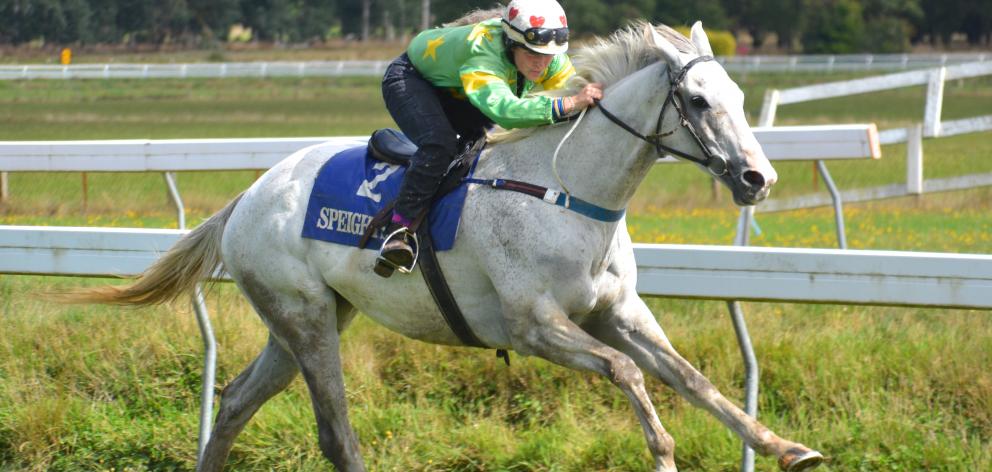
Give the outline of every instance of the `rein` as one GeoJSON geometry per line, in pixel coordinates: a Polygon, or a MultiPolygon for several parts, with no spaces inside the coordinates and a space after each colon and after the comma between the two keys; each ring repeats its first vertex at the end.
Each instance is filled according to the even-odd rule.
{"type": "Polygon", "coordinates": [[[688,119],[681,103],[681,98],[675,93],[681,85],[689,69],[698,63],[715,60],[712,56],[699,56],[690,61],[679,72],[674,78],[669,70],[670,86],[668,94],[659,114],[654,134],[646,136],[635,129],[611,112],[597,99],[596,104],[605,117],[629,133],[655,147],[660,158],[663,152],[678,156],[701,165],[706,168],[715,176],[723,176],[727,171],[727,163],[725,158],[712,153],[702,140],[692,124],[688,119]],[[689,153],[673,148],[662,143],[663,138],[675,133],[675,129],[664,134],[661,130],[663,125],[664,115],[670,103],[679,114],[679,125],[687,129],[698,145],[704,155],[702,159],[689,153]]]}

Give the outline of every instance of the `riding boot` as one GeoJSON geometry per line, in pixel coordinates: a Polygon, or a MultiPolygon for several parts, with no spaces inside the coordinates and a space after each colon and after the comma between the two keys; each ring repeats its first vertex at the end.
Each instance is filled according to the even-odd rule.
{"type": "Polygon", "coordinates": [[[397,223],[390,223],[386,228],[387,239],[383,244],[373,272],[384,278],[390,277],[396,269],[401,269],[401,273],[410,272],[415,261],[414,249],[410,243],[412,235],[407,227],[397,223]]]}

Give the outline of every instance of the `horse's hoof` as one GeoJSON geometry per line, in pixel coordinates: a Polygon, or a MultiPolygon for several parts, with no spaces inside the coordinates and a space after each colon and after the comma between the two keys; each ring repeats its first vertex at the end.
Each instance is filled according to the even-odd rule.
{"type": "Polygon", "coordinates": [[[796,447],[789,450],[778,459],[779,466],[781,470],[788,472],[800,472],[814,469],[823,463],[825,459],[822,454],[816,451],[802,447],[796,447]]]}

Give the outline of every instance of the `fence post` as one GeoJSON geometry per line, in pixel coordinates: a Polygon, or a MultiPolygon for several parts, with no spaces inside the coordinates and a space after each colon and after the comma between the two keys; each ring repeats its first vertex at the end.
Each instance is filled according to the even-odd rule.
{"type": "MultiPolygon", "coordinates": [[[[747,327],[742,308],[739,301],[726,301],[729,310],[745,369],[745,413],[752,417],[757,419],[760,374],[758,363],[747,327]]],[[[741,207],[737,230],[734,241],[735,246],[748,246],[755,206],[741,207]]],[[[745,442],[742,447],[741,472],[753,472],[755,464],[755,452],[745,442]]]]}
{"type": "Polygon", "coordinates": [[[922,125],[918,124],[907,128],[907,193],[920,196],[923,192],[923,151],[922,142],[923,132],[922,125]]]}
{"type": "Polygon", "coordinates": [[[923,128],[924,137],[939,137],[941,133],[941,119],[944,84],[947,72],[945,67],[941,67],[932,71],[928,85],[923,128]]]}
{"type": "Polygon", "coordinates": [[[0,203],[5,202],[9,199],[9,189],[8,172],[0,172],[0,203]]]}
{"type": "Polygon", "coordinates": [[[772,126],[776,116],[777,108],[780,98],[780,92],[776,89],[770,89],[766,90],[761,112],[758,123],[758,126],[772,126]]]}

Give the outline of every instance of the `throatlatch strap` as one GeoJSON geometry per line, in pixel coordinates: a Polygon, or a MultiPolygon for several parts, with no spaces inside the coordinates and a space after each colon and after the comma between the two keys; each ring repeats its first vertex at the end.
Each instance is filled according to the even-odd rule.
{"type": "Polygon", "coordinates": [[[563,207],[587,217],[604,222],[617,222],[625,215],[625,209],[612,210],[601,207],[576,197],[571,197],[564,193],[529,183],[507,179],[480,179],[468,178],[462,180],[466,183],[484,185],[496,189],[513,191],[526,194],[542,200],[548,203],[563,207]]]}

